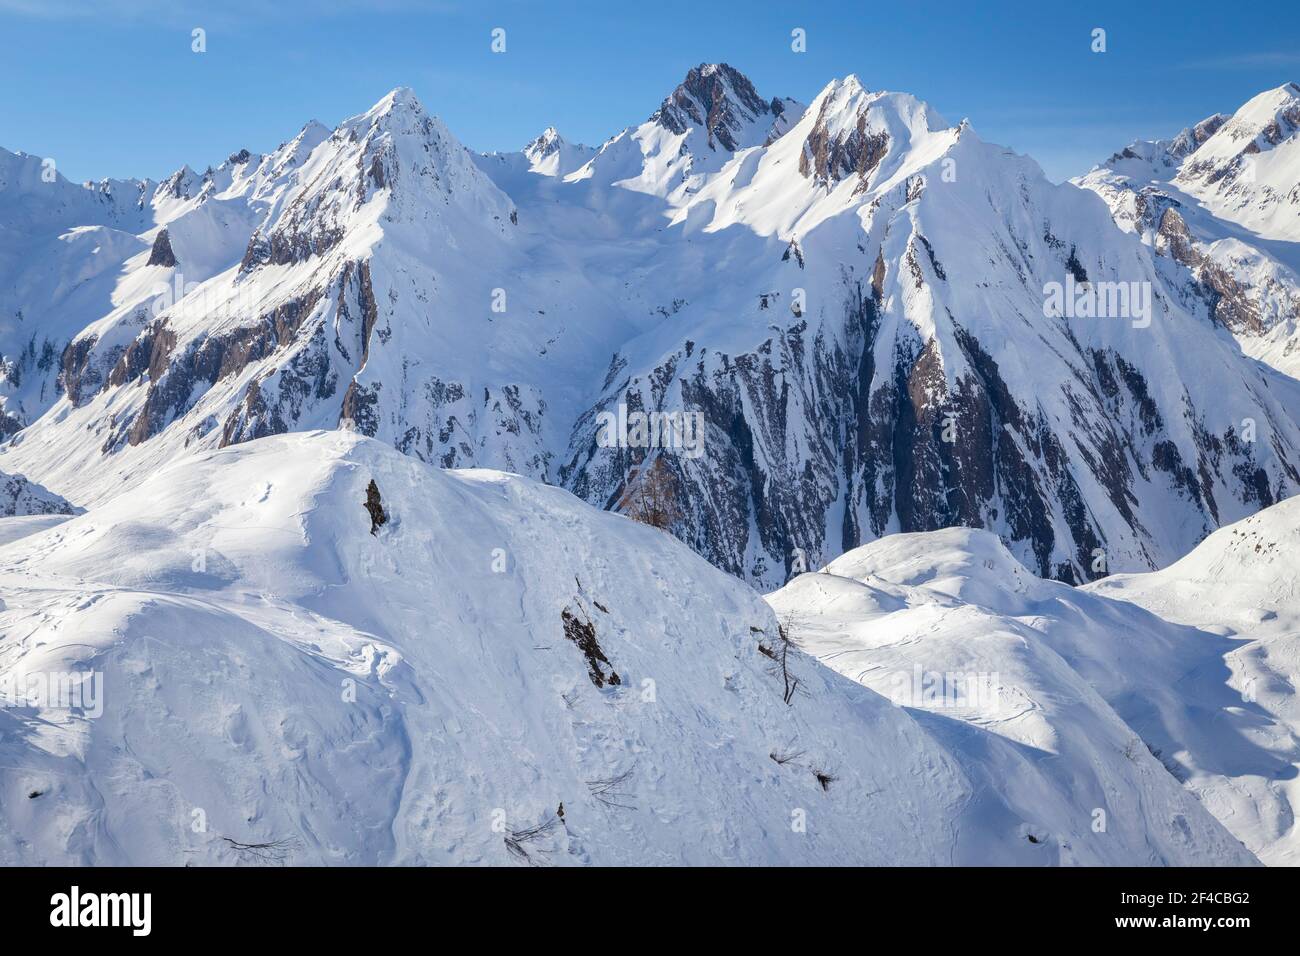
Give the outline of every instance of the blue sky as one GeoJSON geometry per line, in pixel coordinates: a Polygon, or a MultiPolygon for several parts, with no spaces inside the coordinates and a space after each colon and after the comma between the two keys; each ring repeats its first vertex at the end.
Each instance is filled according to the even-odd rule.
{"type": "Polygon", "coordinates": [[[485,150],[517,148],[549,124],[571,139],[593,143],[647,117],[693,64],[725,60],[751,77],[761,94],[811,100],[830,78],[856,72],[867,88],[906,90],[928,101],[952,123],[968,116],[983,138],[1032,154],[1055,180],[1079,173],[1135,138],[1166,136],[1214,111],[1231,111],[1255,93],[1300,77],[1300,14],[1295,3],[1113,3],[777,2],[494,2],[228,0],[209,4],[170,0],[0,0],[0,147],[53,157],[71,179],[166,175],[185,163],[200,169],[243,147],[262,152],[289,138],[311,117],[328,124],[364,110],[394,86],[409,85],[468,147],[485,150]],[[206,29],[207,53],[191,53],[191,29],[206,29]],[[1107,52],[1091,53],[1091,30],[1106,29],[1107,52]],[[506,53],[492,54],[490,31],[506,29],[506,53]],[[805,29],[807,53],[791,52],[790,32],[805,29]]]}

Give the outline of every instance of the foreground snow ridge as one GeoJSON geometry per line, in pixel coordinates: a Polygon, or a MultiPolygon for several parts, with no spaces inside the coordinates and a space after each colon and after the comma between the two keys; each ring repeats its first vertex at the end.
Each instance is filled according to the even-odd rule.
{"type": "MultiPolygon", "coordinates": [[[[0,862],[7,864],[700,864],[1249,863],[1254,859],[1144,749],[1131,759],[1120,752],[1132,732],[1060,659],[999,634],[988,642],[1024,710],[1025,735],[1013,745],[953,731],[791,650],[785,661],[798,686],[789,704],[773,650],[782,646],[776,617],[759,596],[661,532],[588,506],[564,491],[493,471],[439,471],[374,440],[337,430],[272,437],[189,458],[85,514],[30,527],[0,548],[0,673],[12,690],[40,674],[92,672],[102,676],[102,714],[10,697],[0,712],[0,862]],[[1110,808],[1107,831],[1091,832],[1094,807],[1110,808]],[[1077,702],[1045,707],[1057,692],[1077,702]]],[[[808,574],[813,585],[842,578],[808,574]]]]}

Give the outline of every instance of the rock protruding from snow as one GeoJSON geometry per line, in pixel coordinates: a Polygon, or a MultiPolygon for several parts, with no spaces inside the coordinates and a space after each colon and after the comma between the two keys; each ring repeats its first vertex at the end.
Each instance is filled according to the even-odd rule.
{"type": "Polygon", "coordinates": [[[164,228],[158,232],[153,245],[147,265],[173,268],[178,264],[170,242],[168,230],[164,228]]]}
{"type": "Polygon", "coordinates": [[[744,75],[726,64],[702,64],[694,68],[645,123],[628,128],[605,143],[594,157],[570,177],[575,181],[592,181],[603,186],[611,185],[660,197],[675,205],[685,202],[736,153],[776,141],[803,115],[804,105],[788,98],[763,99],[744,75]]]}
{"type": "Polygon", "coordinates": [[[702,64],[690,70],[684,80],[667,98],[651,119],[675,134],[683,135],[693,128],[704,130],[708,147],[733,152],[752,144],[750,132],[760,121],[770,124],[783,116],[785,107],[782,100],[766,101],[760,97],[749,79],[726,63],[716,64],[702,64]]]}

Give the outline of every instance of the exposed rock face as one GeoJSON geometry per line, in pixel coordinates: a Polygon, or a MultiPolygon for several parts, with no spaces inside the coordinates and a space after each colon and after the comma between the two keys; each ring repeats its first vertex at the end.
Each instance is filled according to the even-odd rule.
{"type": "Polygon", "coordinates": [[[373,535],[377,534],[379,528],[386,524],[389,519],[383,507],[380,493],[375,480],[371,479],[367,487],[364,506],[369,516],[371,523],[370,533],[373,535]]]}
{"type": "MultiPolygon", "coordinates": [[[[818,117],[817,123],[805,142],[805,148],[800,160],[800,172],[822,185],[834,184],[849,176],[857,176],[865,189],[867,178],[878,165],[888,149],[889,139],[887,132],[872,130],[867,124],[866,114],[858,116],[855,126],[848,132],[833,133],[827,129],[824,115],[818,117]]],[[[825,111],[830,105],[829,101],[822,106],[825,111]]]]}
{"type": "Polygon", "coordinates": [[[564,142],[555,127],[548,127],[542,134],[525,146],[523,153],[531,161],[536,163],[559,152],[564,142]]]}
{"type": "Polygon", "coordinates": [[[79,509],[75,508],[67,501],[38,484],[30,481],[22,475],[13,475],[0,472],[0,517],[54,514],[72,515],[78,513],[79,509]]]}
{"type": "Polygon", "coordinates": [[[1232,271],[1209,254],[1193,235],[1175,205],[1165,205],[1156,230],[1155,248],[1191,270],[1203,287],[1216,320],[1235,334],[1249,338],[1265,334],[1269,329],[1261,316],[1260,301],[1248,283],[1238,280],[1232,271]]]}

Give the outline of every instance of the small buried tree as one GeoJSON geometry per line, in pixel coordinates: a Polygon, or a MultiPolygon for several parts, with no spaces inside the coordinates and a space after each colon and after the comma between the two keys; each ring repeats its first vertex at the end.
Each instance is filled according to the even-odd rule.
{"type": "Polygon", "coordinates": [[[630,471],[622,497],[618,501],[618,510],[643,523],[668,531],[682,517],[671,472],[660,456],[644,460],[630,471]]]}
{"type": "Polygon", "coordinates": [[[388,517],[382,505],[380,493],[376,483],[372,477],[368,485],[364,505],[371,519],[371,535],[376,534],[378,529],[388,521],[388,517]]]}

